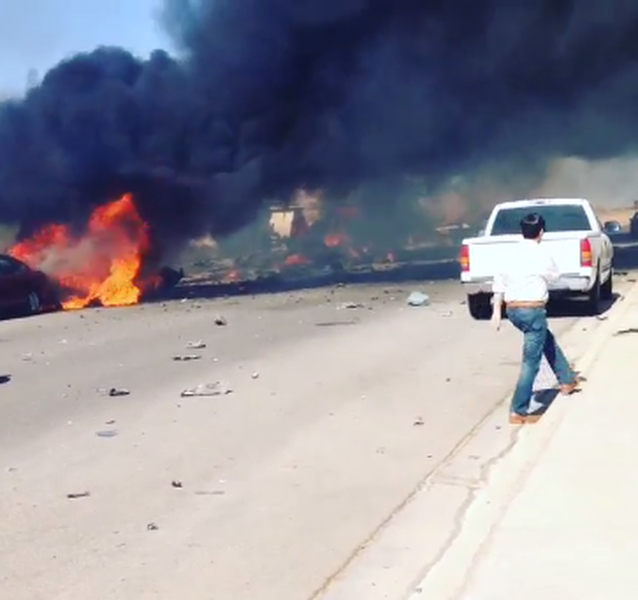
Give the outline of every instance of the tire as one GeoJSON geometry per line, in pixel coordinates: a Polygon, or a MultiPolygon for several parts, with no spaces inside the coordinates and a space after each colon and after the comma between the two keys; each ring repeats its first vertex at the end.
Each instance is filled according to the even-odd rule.
{"type": "Polygon", "coordinates": [[[593,316],[600,314],[601,309],[602,289],[600,281],[600,276],[599,273],[593,286],[587,295],[587,309],[589,314],[593,316]]]}
{"type": "Polygon", "coordinates": [[[33,315],[39,314],[42,310],[42,304],[40,296],[38,292],[33,291],[29,294],[27,302],[28,314],[33,315]]]}
{"type": "Polygon", "coordinates": [[[601,286],[601,298],[605,301],[609,301],[613,299],[613,269],[612,269],[607,280],[601,286]]]}
{"type": "Polygon", "coordinates": [[[480,294],[471,294],[467,296],[467,302],[470,315],[476,320],[486,320],[491,318],[492,314],[491,296],[488,294],[478,293],[480,294]]]}

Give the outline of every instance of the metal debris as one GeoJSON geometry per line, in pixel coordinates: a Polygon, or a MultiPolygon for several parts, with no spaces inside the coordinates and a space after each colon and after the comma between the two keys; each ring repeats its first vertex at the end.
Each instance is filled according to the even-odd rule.
{"type": "Polygon", "coordinates": [[[130,395],[131,392],[128,390],[129,389],[112,387],[105,390],[101,390],[108,396],[111,397],[117,397],[130,395]]]}
{"type": "Polygon", "coordinates": [[[110,429],[106,430],[100,430],[96,432],[96,436],[103,438],[112,438],[117,436],[118,435],[118,431],[114,429],[110,429]]]}
{"type": "Polygon", "coordinates": [[[198,360],[202,358],[202,355],[192,354],[188,354],[184,355],[174,355],[172,358],[173,361],[183,362],[195,360],[198,360]]]}
{"type": "Polygon", "coordinates": [[[206,343],[200,340],[196,341],[188,342],[186,347],[189,349],[202,349],[206,348],[206,343]]]}
{"type": "Polygon", "coordinates": [[[342,303],[339,307],[339,309],[358,309],[365,308],[365,304],[358,302],[345,302],[347,303],[342,303]]]}
{"type": "Polygon", "coordinates": [[[86,492],[73,493],[69,493],[65,496],[69,499],[76,499],[85,498],[90,496],[90,492],[88,491],[84,491],[86,492]]]}
{"type": "Polygon", "coordinates": [[[221,315],[217,315],[214,320],[215,324],[219,326],[225,326],[227,325],[227,321],[226,318],[221,315]]]}
{"type": "Polygon", "coordinates": [[[629,327],[631,328],[622,329],[617,331],[614,335],[617,336],[638,333],[638,327],[629,327]]]}
{"type": "Polygon", "coordinates": [[[233,390],[225,383],[218,381],[216,382],[200,384],[193,388],[187,389],[181,392],[181,397],[193,397],[216,396],[231,394],[233,390]]]}
{"type": "Polygon", "coordinates": [[[427,294],[417,291],[413,291],[409,296],[407,300],[408,305],[415,307],[425,306],[429,305],[430,301],[429,297],[427,294]]]}

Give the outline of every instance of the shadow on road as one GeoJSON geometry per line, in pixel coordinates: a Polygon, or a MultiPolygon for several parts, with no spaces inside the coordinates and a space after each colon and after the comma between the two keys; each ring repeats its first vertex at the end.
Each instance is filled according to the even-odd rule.
{"type": "Polygon", "coordinates": [[[537,390],[533,395],[532,399],[532,403],[536,408],[530,413],[534,415],[541,415],[545,414],[552,404],[555,401],[559,394],[559,390],[555,388],[548,389],[537,390]]]}
{"type": "MultiPolygon", "coordinates": [[[[547,310],[548,317],[553,318],[582,317],[592,316],[591,310],[587,304],[586,299],[577,298],[569,299],[552,300],[548,303],[547,310]]],[[[610,310],[621,297],[619,294],[613,294],[611,300],[601,301],[599,316],[610,310]]]]}
{"type": "Polygon", "coordinates": [[[11,380],[11,376],[9,375],[0,375],[0,385],[9,383],[11,380]]]}

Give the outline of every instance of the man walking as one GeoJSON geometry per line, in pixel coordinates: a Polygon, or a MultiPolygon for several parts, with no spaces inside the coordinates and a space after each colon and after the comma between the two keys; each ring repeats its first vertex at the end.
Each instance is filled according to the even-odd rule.
{"type": "Polygon", "coordinates": [[[545,221],[541,215],[533,213],[525,217],[520,223],[523,240],[514,247],[507,249],[507,256],[500,273],[496,275],[493,285],[494,300],[492,322],[496,329],[501,329],[502,303],[505,302],[508,319],[524,335],[522,367],[512,400],[509,422],[516,425],[537,422],[540,416],[528,414],[535,379],[539,371],[543,354],[556,376],[562,394],[569,395],[577,389],[579,382],[577,375],[572,370],[565,356],[547,325],[546,306],[548,298],[548,284],[558,280],[559,270],[554,260],[545,247],[540,244],[545,228],[545,221]]]}

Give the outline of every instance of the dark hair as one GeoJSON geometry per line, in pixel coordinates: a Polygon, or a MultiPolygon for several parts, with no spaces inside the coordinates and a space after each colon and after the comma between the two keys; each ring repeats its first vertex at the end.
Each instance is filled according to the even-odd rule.
{"type": "Polygon", "coordinates": [[[545,220],[539,213],[530,213],[521,220],[520,224],[522,236],[526,239],[537,239],[541,233],[545,228],[545,220]]]}

